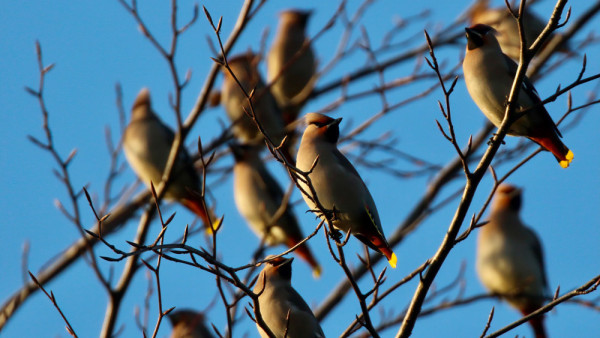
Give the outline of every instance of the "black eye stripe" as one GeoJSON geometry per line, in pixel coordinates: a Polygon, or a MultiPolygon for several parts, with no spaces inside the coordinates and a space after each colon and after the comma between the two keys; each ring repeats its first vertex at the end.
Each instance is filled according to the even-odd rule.
{"type": "Polygon", "coordinates": [[[320,128],[327,125],[327,123],[320,122],[314,121],[309,124],[315,125],[320,128]]]}

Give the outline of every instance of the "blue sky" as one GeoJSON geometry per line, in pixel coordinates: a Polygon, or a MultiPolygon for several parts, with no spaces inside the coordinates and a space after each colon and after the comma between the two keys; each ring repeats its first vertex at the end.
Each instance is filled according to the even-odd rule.
{"type": "MultiPolygon", "coordinates": [[[[25,85],[37,89],[38,76],[34,44],[40,40],[45,64],[56,63],[46,79],[45,94],[56,147],[65,158],[72,149],[78,149],[70,168],[73,184],[78,189],[86,185],[93,196],[101,200],[110,162],[103,132],[110,126],[114,143],[118,141],[119,125],[114,86],[118,82],[122,84],[127,115],[137,92],[144,86],[151,90],[154,109],[167,124],[173,126],[175,120],[167,99],[173,87],[166,64],[137,29],[135,22],[117,1],[57,1],[47,2],[3,2],[0,6],[0,86],[1,120],[7,137],[1,138],[0,212],[3,216],[0,237],[2,245],[0,297],[3,301],[22,285],[21,257],[24,243],[29,243],[28,269],[36,274],[50,258],[58,255],[79,237],[78,232],[55,207],[55,198],[67,204],[65,188],[51,172],[57,167],[50,156],[27,140],[27,135],[43,138],[41,113],[37,101],[24,90],[25,85]]],[[[510,177],[509,182],[524,188],[523,220],[537,231],[543,243],[551,291],[559,285],[563,293],[585,283],[600,272],[600,194],[600,140],[598,107],[581,114],[581,121],[563,134],[565,142],[576,154],[571,168],[561,169],[549,153],[541,153],[510,177]]],[[[456,155],[452,147],[440,134],[434,121],[443,119],[435,101],[444,99],[439,88],[427,97],[389,113],[361,135],[360,140],[371,140],[389,131],[397,140],[396,148],[442,166],[456,155]]],[[[419,2],[382,1],[371,6],[362,21],[372,45],[377,47],[396,20],[411,17],[432,6],[428,19],[411,23],[395,40],[412,38],[407,46],[381,54],[380,61],[424,43],[423,28],[432,32],[449,24],[469,5],[469,1],[419,2]]],[[[81,260],[45,287],[53,291],[63,311],[81,337],[98,336],[108,298],[90,268],[81,260]]],[[[497,308],[491,330],[498,329],[520,318],[508,305],[491,299],[431,315],[416,322],[414,337],[480,335],[492,305],[497,308]]],[[[402,179],[357,164],[376,201],[386,234],[393,233],[423,194],[432,176],[402,179]]],[[[441,241],[458,203],[455,199],[428,218],[394,250],[398,256],[398,269],[388,271],[385,288],[401,279],[434,254],[441,241]]],[[[206,309],[215,298],[216,289],[213,276],[185,266],[164,262],[161,271],[164,307],[206,309]]],[[[208,176],[212,191],[218,202],[218,212],[226,215],[220,246],[224,263],[241,266],[259,242],[236,211],[233,201],[231,177],[219,182],[219,173],[208,176]]],[[[202,12],[197,23],[181,38],[177,56],[180,74],[192,69],[192,80],[184,92],[182,113],[189,113],[212,64],[206,38],[216,41],[202,12]]],[[[38,292],[23,305],[2,332],[7,336],[66,336],[62,319],[46,297],[38,292]]],[[[323,278],[314,281],[307,266],[299,259],[294,262],[293,284],[311,306],[318,306],[334,285],[344,278],[341,269],[333,263],[320,234],[309,242],[323,268],[323,278]]],[[[547,315],[546,324],[551,337],[590,336],[600,331],[598,312],[580,305],[564,304],[547,315]]],[[[454,248],[435,282],[439,288],[454,280],[462,263],[466,264],[464,292],[466,296],[483,293],[474,271],[475,233],[454,248]]],[[[461,79],[451,99],[457,136],[462,146],[482,127],[484,118],[470,98],[461,79]]],[[[295,4],[292,0],[266,3],[235,45],[233,53],[259,49],[263,29],[270,27],[267,45],[273,36],[278,12],[295,4]]],[[[123,326],[123,336],[142,336],[134,321],[134,307],[143,305],[147,282],[144,272],[138,274],[124,301],[117,326],[123,326]]],[[[332,113],[344,118],[341,128],[344,135],[382,108],[378,97],[372,96],[344,104],[332,113]]],[[[169,40],[169,5],[165,1],[139,1],[142,16],[164,46],[169,40]]],[[[226,117],[221,107],[205,110],[187,140],[190,146],[199,135],[205,143],[218,136],[226,117]]],[[[558,84],[567,85],[577,76],[581,62],[581,54],[535,84],[542,98],[551,95],[558,84]]],[[[351,295],[321,324],[328,335],[338,336],[359,311],[357,300],[351,295]]],[[[203,3],[215,19],[223,15],[223,37],[227,38],[242,3],[215,1],[203,3]]],[[[417,284],[413,281],[402,287],[373,311],[376,324],[380,318],[380,310],[400,312],[409,302],[417,284]]],[[[335,11],[337,2],[305,1],[301,6],[315,10],[307,32],[315,35],[335,11]]],[[[319,80],[317,88],[366,65],[368,57],[359,50],[319,80]]],[[[338,24],[317,41],[314,47],[322,66],[332,59],[343,31],[338,24]]],[[[177,206],[165,204],[163,211],[178,211],[166,237],[175,240],[194,216],[177,206]]],[[[416,94],[435,83],[431,80],[389,91],[387,98],[392,105],[416,94]]],[[[446,70],[459,63],[465,49],[462,39],[458,45],[438,49],[438,58],[446,62],[446,70]]],[[[408,76],[423,58],[419,57],[387,70],[384,75],[386,82],[408,76]]],[[[492,187],[489,174],[482,182],[468,214],[477,213],[492,187]]],[[[317,111],[341,96],[339,88],[310,102],[303,112],[317,111]]],[[[126,241],[133,238],[137,222],[135,217],[120,234],[108,238],[111,242],[126,250],[126,241]]],[[[600,73],[600,47],[587,47],[588,75],[600,73]]],[[[305,234],[316,225],[314,217],[303,212],[307,209],[302,201],[294,206],[305,234]]],[[[592,82],[573,91],[574,106],[584,103],[588,95],[598,90],[598,82],[592,82]]],[[[350,94],[379,85],[378,76],[368,76],[349,87],[350,94]]],[[[220,330],[226,326],[222,307],[216,304],[206,314],[220,330]]],[[[567,100],[565,95],[546,107],[556,121],[566,110],[567,100]]],[[[114,192],[136,180],[128,166],[115,183],[114,192]]],[[[234,333],[257,336],[254,325],[245,317],[234,333]]],[[[181,23],[191,18],[192,1],[179,2],[181,23]]],[[[93,225],[93,216],[84,198],[79,203],[85,225],[93,225]]],[[[352,266],[359,264],[354,253],[363,249],[352,239],[346,250],[352,266]]],[[[572,18],[576,20],[589,5],[581,0],[572,2],[572,18]]],[[[465,184],[461,177],[442,191],[440,201],[465,184]]],[[[533,8],[547,18],[554,3],[545,0],[533,8]]],[[[103,262],[101,270],[119,275],[123,264],[103,262]]],[[[289,183],[282,169],[273,163],[268,164],[284,187],[289,183]]],[[[500,175],[508,172],[524,155],[495,169],[500,175]]],[[[574,41],[581,41],[600,21],[595,18],[574,41]]],[[[530,327],[522,326],[508,334],[531,336],[530,327]]],[[[156,298],[151,298],[150,327],[157,316],[156,298]]],[[[416,169],[401,159],[392,164],[398,170],[416,169]]],[[[358,153],[353,144],[343,144],[352,161],[358,153]]],[[[171,326],[164,322],[158,336],[168,336],[171,326]]],[[[369,154],[372,160],[388,160],[386,153],[369,154]]],[[[216,164],[219,169],[231,165],[229,156],[216,164]]],[[[507,137],[505,149],[516,145],[520,140],[507,137]]],[[[205,246],[205,240],[196,236],[189,244],[205,246]]],[[[158,235],[159,225],[155,221],[150,236],[158,235]]],[[[111,255],[107,249],[98,247],[98,255],[111,255]]],[[[350,38],[353,42],[361,37],[358,28],[350,38]]],[[[382,333],[389,337],[397,331],[397,326],[382,333]]],[[[444,300],[456,297],[458,289],[444,296],[444,300]]],[[[349,4],[349,13],[355,13],[357,3],[349,4]]],[[[365,279],[360,285],[367,290],[371,284],[365,279]]],[[[292,200],[301,200],[297,191],[292,200]]]]}

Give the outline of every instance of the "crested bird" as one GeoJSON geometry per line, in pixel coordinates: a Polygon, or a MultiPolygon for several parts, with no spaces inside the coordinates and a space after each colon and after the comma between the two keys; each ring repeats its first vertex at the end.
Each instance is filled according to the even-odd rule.
{"type": "MultiPolygon", "coordinates": [[[[508,184],[502,184],[496,191],[488,223],[481,227],[478,234],[476,266],[479,277],[483,285],[493,293],[500,295],[512,306],[519,310],[523,315],[527,315],[541,307],[544,302],[544,296],[548,285],[545,270],[541,243],[536,234],[522,222],[519,214],[522,202],[521,190],[508,184]]],[[[537,338],[546,337],[542,315],[529,320],[537,338]]]]}
{"type": "Polygon", "coordinates": [[[252,105],[255,116],[275,145],[278,146],[283,139],[285,132],[281,114],[271,93],[265,86],[257,67],[257,57],[251,53],[245,53],[228,59],[228,63],[233,75],[224,66],[222,70],[224,77],[220,97],[221,103],[233,125],[232,132],[235,138],[241,143],[248,143],[257,144],[262,143],[264,138],[250,116],[251,110],[244,90],[249,96],[252,92],[252,105]]]}
{"type": "MultiPolygon", "coordinates": [[[[471,27],[466,28],[467,46],[463,66],[464,77],[466,85],[472,99],[483,113],[496,127],[500,127],[505,115],[506,102],[517,70],[517,64],[503,53],[495,36],[495,30],[491,27],[480,23],[471,27]]],[[[511,124],[507,134],[515,136],[525,136],[553,154],[562,168],[567,168],[572,161],[574,156],[572,151],[563,144],[560,132],[545,108],[538,94],[530,80],[525,76],[518,97],[516,113],[518,114],[526,110],[523,115],[511,124]]]]}
{"type": "MultiPolygon", "coordinates": [[[[234,199],[239,212],[245,219],[255,233],[269,246],[284,245],[290,248],[298,244],[304,237],[289,203],[284,198],[284,193],[278,183],[266,168],[259,155],[259,150],[256,146],[232,144],[230,145],[235,161],[233,169],[234,183],[234,199]]],[[[320,276],[320,266],[311,253],[307,243],[304,243],[294,251],[312,267],[315,276],[320,276]]]]}
{"type": "Polygon", "coordinates": [[[287,125],[296,119],[302,106],[313,88],[316,80],[316,60],[309,40],[306,36],[306,27],[311,14],[311,11],[287,10],[280,13],[277,31],[267,57],[267,75],[268,83],[272,82],[271,91],[278,105],[282,111],[284,122],[287,125]]]}
{"type": "MultiPolygon", "coordinates": [[[[392,267],[396,268],[397,258],[388,243],[384,235],[376,205],[367,187],[354,167],[342,153],[337,148],[341,118],[335,119],[316,113],[308,113],[305,118],[307,125],[302,137],[297,156],[297,168],[308,173],[317,158],[316,164],[308,175],[317,196],[312,196],[310,187],[304,181],[298,180],[303,191],[302,195],[311,210],[317,210],[316,197],[326,211],[333,211],[332,224],[335,228],[350,233],[370,248],[384,255],[392,267]]],[[[319,214],[324,221],[327,216],[319,214]]]]}
{"type": "MultiPolygon", "coordinates": [[[[149,188],[151,182],[158,185],[161,181],[175,135],[173,131],[161,121],[151,108],[150,91],[144,87],[139,93],[132,107],[131,120],[124,132],[123,139],[123,147],[126,158],[133,170],[144,184],[149,188]]],[[[168,200],[177,201],[201,218],[207,228],[215,225],[210,222],[219,222],[212,214],[212,210],[205,208],[203,201],[197,192],[201,190],[201,181],[195,169],[194,164],[186,149],[182,148],[179,153],[174,165],[170,183],[164,196],[168,200]]]]}
{"type": "MultiPolygon", "coordinates": [[[[506,6],[497,8],[489,8],[489,0],[479,0],[474,5],[469,12],[470,25],[481,24],[489,25],[498,32],[497,38],[503,52],[512,59],[519,60],[520,56],[520,38],[517,21],[506,6]]],[[[544,21],[534,14],[532,10],[528,7],[524,14],[523,25],[527,47],[531,46],[542,32],[546,25],[544,21]]],[[[544,47],[548,46],[550,41],[556,36],[553,32],[548,38],[544,47]]],[[[565,52],[570,50],[565,46],[558,50],[565,52]]]]}
{"type": "MultiPolygon", "coordinates": [[[[286,259],[279,257],[271,261],[263,263],[265,266],[259,275],[253,290],[254,293],[259,294],[258,301],[260,308],[260,314],[266,324],[275,336],[279,338],[287,337],[291,338],[298,337],[325,337],[324,333],[310,308],[297,291],[292,287],[291,283],[292,269],[291,265],[293,258],[286,259]]],[[[262,328],[257,323],[257,329],[262,337],[269,337],[262,328]]]]}

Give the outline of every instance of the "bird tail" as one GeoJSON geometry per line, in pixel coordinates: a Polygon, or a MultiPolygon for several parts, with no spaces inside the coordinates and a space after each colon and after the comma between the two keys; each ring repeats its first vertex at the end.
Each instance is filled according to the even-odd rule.
{"type": "MultiPolygon", "coordinates": [[[[298,255],[310,265],[313,271],[313,275],[315,278],[319,278],[321,274],[321,268],[319,264],[314,257],[308,246],[305,242],[294,251],[298,255]]],[[[288,241],[287,246],[291,248],[301,241],[291,238],[288,241]]]]}
{"type": "MultiPolygon", "coordinates": [[[[546,338],[547,336],[544,325],[544,315],[540,315],[538,316],[533,318],[529,320],[529,323],[533,330],[536,338],[546,338]]],[[[538,309],[537,305],[536,307],[532,309],[528,308],[524,311],[521,311],[523,315],[527,315],[532,312],[538,309]]]]}
{"type": "Polygon", "coordinates": [[[530,139],[552,153],[555,157],[559,163],[562,168],[567,168],[573,160],[574,156],[573,152],[561,141],[557,133],[553,132],[549,135],[533,136],[530,139]]]}
{"type": "Polygon", "coordinates": [[[388,260],[388,262],[392,268],[396,269],[397,259],[397,258],[394,252],[388,247],[385,247],[380,249],[381,253],[385,255],[388,260]]]}
{"type": "Polygon", "coordinates": [[[355,234],[355,236],[362,242],[368,246],[372,249],[384,255],[388,260],[388,262],[392,268],[396,268],[397,261],[397,257],[390,247],[385,238],[377,236],[372,236],[368,239],[360,234],[355,234]]]}
{"type": "Polygon", "coordinates": [[[185,198],[181,200],[181,203],[187,208],[195,214],[201,219],[203,223],[207,233],[213,233],[217,231],[221,223],[221,219],[217,218],[212,209],[204,206],[205,204],[199,196],[192,196],[189,198],[185,198]],[[205,211],[208,210],[208,213],[205,211]]]}

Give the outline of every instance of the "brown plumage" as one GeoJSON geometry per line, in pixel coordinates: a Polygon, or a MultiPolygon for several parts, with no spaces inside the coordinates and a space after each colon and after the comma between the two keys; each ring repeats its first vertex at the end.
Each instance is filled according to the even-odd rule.
{"type": "MultiPolygon", "coordinates": [[[[517,21],[511,14],[506,6],[495,8],[489,8],[489,0],[478,0],[469,12],[470,21],[471,25],[479,24],[483,24],[493,27],[498,33],[497,38],[503,52],[512,59],[519,60],[520,46],[520,40],[517,21]]],[[[523,20],[526,41],[529,48],[532,45],[543,30],[547,23],[534,14],[529,6],[526,11],[523,20]]],[[[547,40],[546,46],[555,36],[553,33],[547,40]]],[[[559,50],[567,52],[568,48],[565,46],[559,50]]]]}
{"type": "MultiPolygon", "coordinates": [[[[467,41],[467,46],[465,58],[463,62],[463,69],[466,86],[473,100],[485,115],[496,127],[500,126],[505,114],[505,106],[517,69],[515,62],[503,54],[496,38],[494,29],[489,26],[478,24],[466,29],[467,41]]],[[[537,143],[552,153],[563,168],[568,167],[574,156],[572,151],[564,145],[560,139],[561,134],[543,105],[532,83],[525,76],[517,100],[517,112],[523,111],[531,107],[535,107],[510,125],[508,135],[524,136],[537,143]]]]}
{"type": "MultiPolygon", "coordinates": [[[[298,244],[304,237],[290,204],[285,204],[285,210],[282,214],[280,209],[284,200],[284,193],[277,182],[268,171],[259,155],[259,151],[256,147],[231,144],[230,146],[235,159],[233,171],[234,179],[234,194],[235,202],[239,212],[246,219],[252,230],[269,246],[284,245],[290,248],[298,244]]],[[[309,249],[308,244],[304,243],[294,251],[312,267],[315,276],[320,276],[320,267],[309,249]]]]}
{"type": "MultiPolygon", "coordinates": [[[[152,110],[149,90],[144,88],[139,93],[132,107],[131,121],[125,130],[123,137],[123,147],[126,158],[133,170],[144,184],[149,187],[152,181],[156,187],[161,181],[163,173],[174,138],[174,132],[162,122],[152,110]]],[[[181,149],[175,163],[170,184],[165,195],[166,199],[176,201],[182,204],[201,218],[207,227],[217,220],[211,213],[210,221],[200,198],[197,193],[201,188],[201,182],[192,160],[185,149],[181,149]]]]}
{"type": "Polygon", "coordinates": [[[280,13],[278,28],[267,58],[268,76],[268,81],[272,82],[271,91],[278,105],[282,109],[284,122],[287,125],[296,119],[302,106],[311,92],[316,80],[316,63],[313,51],[306,36],[306,28],[311,12],[296,10],[287,10],[280,13]]]}
{"type": "MultiPolygon", "coordinates": [[[[501,296],[511,305],[520,311],[523,315],[527,315],[541,307],[544,303],[544,297],[547,287],[547,281],[541,244],[536,234],[522,223],[519,214],[521,206],[521,190],[513,186],[505,184],[497,188],[488,223],[479,230],[477,246],[477,271],[482,284],[492,292],[501,296]]],[[[537,338],[546,337],[543,321],[543,316],[539,316],[529,321],[537,338]]]]}
{"type": "MultiPolygon", "coordinates": [[[[279,257],[274,260],[264,264],[265,266],[259,275],[255,286],[253,292],[260,295],[258,299],[261,316],[266,324],[276,337],[300,338],[309,337],[325,337],[325,336],[317,320],[309,307],[297,291],[292,287],[291,282],[292,269],[291,264],[294,258],[286,259],[279,257]]],[[[257,329],[262,337],[267,337],[266,333],[257,324],[257,329]]]]}
{"type": "Polygon", "coordinates": [[[274,99],[269,90],[267,90],[257,68],[257,58],[251,53],[231,57],[228,62],[235,79],[228,70],[223,67],[224,78],[220,98],[227,114],[233,125],[232,130],[234,137],[240,142],[246,144],[250,143],[255,144],[264,143],[264,138],[250,117],[246,114],[245,110],[250,113],[250,107],[247,99],[237,82],[238,80],[248,95],[254,90],[252,102],[256,117],[277,147],[284,137],[284,125],[281,116],[274,99]]]}
{"type": "MultiPolygon", "coordinates": [[[[339,124],[342,118],[334,119],[324,115],[310,112],[306,117],[307,126],[303,134],[297,157],[297,167],[303,171],[309,171],[318,155],[318,161],[313,170],[309,175],[319,201],[326,210],[335,210],[334,227],[346,232],[350,231],[358,239],[372,249],[386,256],[390,265],[395,269],[397,258],[385,238],[375,203],[367,187],[354,167],[337,148],[337,143],[339,136],[339,124]]],[[[311,210],[316,210],[317,206],[311,197],[307,196],[303,192],[303,198],[311,210]]],[[[305,192],[310,193],[309,187],[304,183],[299,181],[305,192]]],[[[320,215],[323,220],[326,216],[320,215]]]]}

